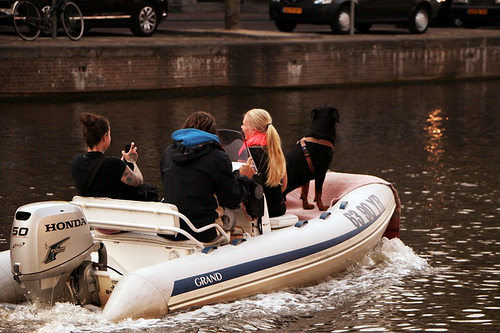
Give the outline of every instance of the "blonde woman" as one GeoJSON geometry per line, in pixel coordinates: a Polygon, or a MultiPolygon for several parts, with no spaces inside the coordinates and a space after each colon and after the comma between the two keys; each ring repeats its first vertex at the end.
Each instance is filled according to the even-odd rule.
{"type": "Polygon", "coordinates": [[[259,172],[264,175],[264,193],[266,197],[267,204],[270,217],[281,216],[287,211],[282,192],[286,189],[286,161],[281,146],[281,139],[276,129],[273,125],[271,116],[265,109],[251,109],[245,113],[241,128],[244,134],[246,143],[250,150],[254,162],[259,172]]]}

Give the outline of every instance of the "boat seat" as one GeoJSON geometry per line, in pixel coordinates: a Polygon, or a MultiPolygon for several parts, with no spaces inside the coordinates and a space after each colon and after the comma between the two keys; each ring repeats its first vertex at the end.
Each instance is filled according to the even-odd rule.
{"type": "MultiPolygon", "coordinates": [[[[129,237],[122,235],[121,231],[133,231],[154,234],[161,234],[176,235],[178,232],[192,238],[184,242],[196,245],[201,248],[207,245],[218,245],[228,243],[229,237],[219,225],[213,224],[204,227],[215,227],[219,235],[217,239],[210,243],[201,243],[180,228],[179,218],[187,219],[180,213],[175,205],[161,202],[150,202],[116,199],[74,196],[71,203],[81,208],[89,225],[98,232],[99,237],[103,238],[106,234],[112,235],[115,240],[123,237],[128,239],[129,237]]],[[[165,243],[154,237],[154,242],[165,243]]]]}
{"type": "MultiPolygon", "coordinates": [[[[176,205],[159,202],[148,202],[116,199],[74,196],[71,202],[81,208],[90,226],[94,224],[111,224],[115,223],[141,225],[147,225],[151,226],[180,228],[179,218],[176,214],[178,211],[176,205]]],[[[177,233],[169,229],[159,231],[160,233],[171,234],[177,233]]],[[[110,229],[127,230],[126,227],[121,228],[117,228],[110,226],[110,229]]],[[[104,229],[101,225],[99,228],[104,229]]]]}
{"type": "Polygon", "coordinates": [[[299,220],[297,216],[292,214],[286,214],[279,216],[270,218],[271,229],[277,229],[292,226],[296,224],[299,220]]]}

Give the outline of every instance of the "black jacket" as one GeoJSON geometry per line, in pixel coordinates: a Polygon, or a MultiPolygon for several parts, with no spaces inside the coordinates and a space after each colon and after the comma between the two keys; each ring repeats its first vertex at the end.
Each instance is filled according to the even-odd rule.
{"type": "Polygon", "coordinates": [[[111,157],[106,157],[100,152],[87,152],[87,153],[76,155],[73,160],[72,165],[72,176],[79,195],[84,196],[106,197],[118,199],[122,199],[137,200],[137,188],[132,186],[127,185],[120,180],[126,167],[126,163],[119,158],[111,157]],[[103,163],[100,167],[92,183],[87,185],[88,189],[85,192],[85,186],[90,180],[90,176],[101,159],[105,159],[103,163]]]}
{"type": "MultiPolygon", "coordinates": [[[[263,189],[266,199],[268,209],[269,217],[274,217],[283,215],[286,211],[286,206],[282,192],[281,185],[271,187],[264,185],[263,189]]],[[[253,159],[259,172],[264,175],[264,183],[265,185],[268,176],[267,172],[268,164],[268,160],[267,147],[266,149],[261,146],[250,146],[249,149],[253,159]]]]}
{"type": "MultiPolygon", "coordinates": [[[[197,228],[213,223],[218,217],[216,210],[218,206],[226,207],[230,209],[236,209],[246,194],[249,180],[245,177],[234,177],[232,170],[232,165],[228,156],[218,142],[210,139],[203,140],[203,131],[200,140],[205,142],[192,145],[185,145],[187,141],[178,140],[169,146],[162,155],[160,166],[163,185],[164,202],[175,204],[180,212],[188,217],[197,228]]],[[[214,239],[217,235],[215,229],[212,228],[200,234],[192,233],[199,241],[208,242],[214,239]]],[[[191,233],[190,228],[181,220],[181,228],[191,233]]],[[[172,137],[176,139],[175,133],[183,130],[175,131],[172,137]]]]}

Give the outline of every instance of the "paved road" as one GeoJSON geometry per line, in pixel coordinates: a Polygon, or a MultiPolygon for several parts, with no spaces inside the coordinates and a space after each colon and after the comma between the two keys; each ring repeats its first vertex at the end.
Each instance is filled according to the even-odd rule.
{"type": "MultiPolygon", "coordinates": [[[[173,40],[185,39],[189,37],[197,37],[226,38],[230,37],[259,39],[276,38],[311,38],[345,40],[353,38],[360,39],[382,39],[401,38],[405,39],[440,38],[478,37],[493,36],[500,36],[500,27],[480,28],[476,29],[454,28],[437,28],[431,27],[425,35],[411,35],[406,28],[400,28],[390,25],[375,25],[368,34],[357,34],[353,36],[345,35],[332,35],[329,25],[298,25],[293,33],[282,33],[277,30],[267,13],[241,13],[241,30],[229,31],[224,29],[224,13],[171,13],[167,19],[160,25],[158,32],[151,38],[144,38],[134,37],[128,28],[107,28],[93,29],[81,40],[75,43],[108,43],[114,40],[122,42],[124,38],[132,43],[147,40],[151,43],[166,42],[173,40]]],[[[34,42],[25,42],[17,36],[12,26],[0,26],[0,45],[21,45],[27,43],[53,43],[68,42],[67,38],[61,36],[54,40],[50,37],[40,38],[34,42]]]]}

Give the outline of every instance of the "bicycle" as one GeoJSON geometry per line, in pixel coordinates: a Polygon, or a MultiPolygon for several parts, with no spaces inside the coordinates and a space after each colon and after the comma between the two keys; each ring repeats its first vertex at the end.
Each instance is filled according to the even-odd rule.
{"type": "Polygon", "coordinates": [[[21,0],[14,6],[13,13],[14,27],[19,36],[25,40],[29,41],[34,40],[39,36],[41,31],[47,34],[51,33],[53,28],[54,16],[59,14],[59,19],[67,36],[72,40],[76,41],[82,37],[84,30],[84,20],[80,9],[74,2],[66,0],[56,0],[55,6],[47,7],[47,9],[42,11],[42,15],[34,2],[30,0],[21,0]]]}

